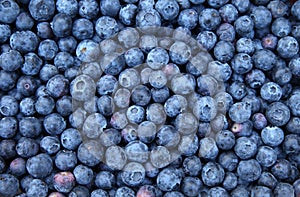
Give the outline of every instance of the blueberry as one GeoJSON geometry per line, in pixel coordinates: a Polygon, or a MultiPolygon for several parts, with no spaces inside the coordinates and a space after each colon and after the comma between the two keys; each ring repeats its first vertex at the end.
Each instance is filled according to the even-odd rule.
{"type": "Polygon", "coordinates": [[[107,147],[119,144],[121,141],[121,137],[122,137],[120,132],[118,130],[114,129],[110,128],[112,129],[107,129],[103,131],[103,132],[100,136],[100,141],[102,145],[107,147]]]}
{"type": "Polygon", "coordinates": [[[282,17],[275,19],[273,23],[272,24],[271,28],[272,32],[275,36],[282,37],[284,37],[288,35],[291,31],[291,25],[289,20],[282,17]]]}
{"type": "Polygon", "coordinates": [[[275,164],[271,169],[272,174],[277,178],[280,179],[285,179],[289,177],[291,172],[291,163],[287,160],[283,159],[279,159],[275,164]]]}
{"type": "Polygon", "coordinates": [[[254,196],[258,196],[262,195],[271,197],[273,194],[271,189],[263,186],[256,186],[252,188],[251,191],[251,195],[254,196]]]}
{"type": "Polygon", "coordinates": [[[134,21],[137,11],[138,7],[136,5],[132,4],[128,4],[124,5],[124,6],[120,8],[119,14],[119,18],[121,22],[125,25],[133,25],[135,21],[134,21]]]}
{"type": "Polygon", "coordinates": [[[4,91],[8,91],[12,89],[16,84],[17,78],[18,78],[18,74],[16,72],[12,72],[1,70],[0,73],[0,90],[4,91]]]}
{"type": "Polygon", "coordinates": [[[109,197],[108,193],[104,190],[100,189],[95,189],[97,190],[93,190],[91,193],[91,197],[109,197]]]}
{"type": "Polygon", "coordinates": [[[234,71],[238,74],[244,74],[248,72],[252,69],[253,65],[251,57],[248,54],[244,53],[239,53],[233,57],[231,64],[232,66],[234,71]]]}
{"type": "Polygon", "coordinates": [[[231,60],[233,58],[234,54],[234,47],[232,43],[225,41],[219,41],[214,48],[214,55],[216,59],[222,62],[226,62],[231,60]]]}
{"type": "Polygon", "coordinates": [[[29,196],[35,196],[46,197],[48,193],[48,187],[46,183],[40,179],[34,179],[30,182],[27,192],[26,190],[26,195],[29,196]]]}
{"type": "Polygon", "coordinates": [[[234,134],[230,131],[226,130],[223,130],[219,131],[216,135],[216,143],[219,148],[223,150],[229,150],[234,146],[235,142],[235,138],[234,134]]]}
{"type": "Polygon", "coordinates": [[[231,23],[235,21],[238,17],[238,11],[235,7],[234,5],[230,4],[226,4],[221,7],[220,7],[219,11],[221,18],[222,16],[223,21],[227,23],[231,23]]]}
{"type": "Polygon", "coordinates": [[[199,23],[200,27],[204,29],[205,30],[215,30],[219,25],[221,21],[221,18],[219,13],[216,9],[210,8],[206,8],[200,13],[199,14],[199,23]]]}
{"type": "Polygon", "coordinates": [[[255,50],[254,45],[252,39],[243,37],[243,38],[238,39],[236,43],[236,48],[237,52],[242,53],[252,54],[254,51],[255,50]]]}
{"type": "Polygon", "coordinates": [[[116,90],[118,83],[117,85],[117,80],[114,76],[110,75],[103,75],[97,82],[97,92],[101,95],[112,94],[116,90]]]}
{"type": "Polygon", "coordinates": [[[248,74],[247,72],[246,79],[246,83],[252,88],[258,88],[262,86],[265,82],[266,78],[264,73],[260,70],[258,69],[255,69],[251,70],[248,74]]]}
{"type": "Polygon", "coordinates": [[[1,24],[0,27],[0,33],[1,31],[0,38],[0,43],[4,43],[8,40],[11,35],[11,30],[10,26],[5,24],[1,24]]]}
{"type": "Polygon", "coordinates": [[[135,162],[131,162],[125,165],[121,175],[122,180],[126,185],[131,186],[136,186],[142,183],[145,177],[145,171],[144,167],[140,164],[135,162]]]}
{"type": "Polygon", "coordinates": [[[201,45],[203,47],[207,50],[211,50],[215,45],[217,41],[217,37],[214,32],[210,31],[201,31],[197,36],[197,40],[201,45]]]}
{"type": "Polygon", "coordinates": [[[24,53],[33,52],[38,46],[38,38],[36,34],[31,31],[27,30],[25,31],[17,31],[11,35],[10,40],[10,45],[13,49],[17,50],[22,53],[24,53]],[[24,40],[27,40],[27,42],[24,42],[24,40]]]}
{"type": "Polygon", "coordinates": [[[1,23],[5,23],[9,24],[14,22],[19,14],[20,12],[20,8],[18,4],[15,1],[11,0],[5,0],[0,3],[0,21],[1,23]]]}
{"type": "Polygon", "coordinates": [[[265,127],[262,131],[261,136],[264,143],[270,146],[277,146],[283,142],[284,138],[284,134],[282,129],[276,126],[272,127],[268,126],[270,127],[265,127]]]}
{"type": "Polygon", "coordinates": [[[250,192],[246,186],[244,186],[240,185],[242,186],[238,186],[231,192],[231,196],[233,197],[246,196],[250,196],[250,192]]]}
{"type": "MultiPolygon", "coordinates": [[[[41,41],[38,48],[38,55],[44,59],[47,60],[52,60],[56,55],[58,51],[58,47],[55,41],[53,40],[48,39],[41,41]]],[[[25,63],[26,61],[26,55],[25,57],[25,63]]]]}
{"type": "Polygon", "coordinates": [[[125,186],[121,187],[116,190],[115,197],[124,197],[126,196],[131,197],[135,197],[135,193],[134,190],[133,190],[128,187],[125,186]]]}
{"type": "Polygon", "coordinates": [[[102,171],[98,173],[95,178],[95,184],[98,188],[103,189],[110,189],[114,187],[115,183],[115,178],[114,174],[110,173],[112,172],[106,171],[102,171]]]}
{"type": "Polygon", "coordinates": [[[160,26],[161,24],[161,18],[159,14],[155,9],[147,8],[148,9],[143,9],[138,12],[136,16],[136,23],[137,27],[143,28],[149,26],[160,26]]]}
{"type": "Polygon", "coordinates": [[[178,1],[173,0],[169,1],[158,0],[155,5],[155,9],[159,12],[164,20],[168,20],[168,21],[172,20],[176,18],[179,12],[179,6],[177,2],[178,1]]]}
{"type": "Polygon", "coordinates": [[[237,177],[234,173],[230,172],[227,172],[225,175],[225,177],[223,183],[223,187],[227,190],[231,190],[235,188],[236,188],[238,182],[237,177]]]}
{"type": "Polygon", "coordinates": [[[34,177],[37,178],[43,178],[47,176],[52,172],[53,166],[51,157],[49,155],[45,154],[41,153],[43,154],[39,154],[28,159],[26,163],[26,168],[29,174],[34,177]]]}
{"type": "Polygon", "coordinates": [[[15,116],[17,114],[19,109],[18,102],[14,97],[7,95],[5,96],[3,96],[0,101],[0,113],[4,116],[15,116]]]}
{"type": "Polygon", "coordinates": [[[70,87],[70,92],[73,99],[80,101],[86,101],[90,99],[91,97],[95,95],[96,89],[96,85],[93,79],[87,75],[79,75],[71,82],[70,87]]]}
{"type": "Polygon", "coordinates": [[[178,18],[178,24],[181,26],[190,30],[194,29],[197,26],[198,22],[198,14],[196,10],[192,9],[185,9],[180,12],[178,18]]]}
{"type": "Polygon", "coordinates": [[[230,93],[233,98],[237,100],[240,100],[246,96],[247,92],[246,93],[246,88],[245,84],[241,82],[236,82],[236,81],[232,83],[228,88],[228,93],[230,93]]]}
{"type": "Polygon", "coordinates": [[[224,24],[221,24],[218,28],[216,32],[220,40],[232,42],[234,39],[235,41],[235,32],[234,28],[231,24],[227,23],[222,23],[224,24]]]}
{"type": "Polygon", "coordinates": [[[265,167],[269,167],[276,163],[277,157],[276,152],[271,147],[267,146],[262,146],[260,147],[259,148],[256,157],[256,159],[261,165],[265,167]]]}
{"type": "Polygon", "coordinates": [[[59,170],[65,171],[69,170],[74,169],[77,163],[77,160],[76,153],[72,151],[66,150],[62,150],[57,153],[54,161],[56,166],[59,170]]]}
{"type": "Polygon", "coordinates": [[[265,116],[263,115],[265,114],[259,113],[254,113],[252,117],[253,127],[259,130],[260,130],[266,127],[267,125],[267,120],[265,116]]]}
{"type": "Polygon", "coordinates": [[[77,41],[74,37],[70,36],[62,38],[59,39],[57,44],[58,44],[59,49],[63,52],[67,52],[72,53],[76,50],[77,45],[77,41]]]}
{"type": "Polygon", "coordinates": [[[254,159],[251,159],[247,160],[243,160],[239,162],[237,169],[237,173],[239,177],[243,180],[250,182],[252,182],[260,178],[260,177],[262,170],[260,164],[254,159]]]}
{"type": "Polygon", "coordinates": [[[18,30],[29,30],[33,27],[34,23],[34,21],[31,17],[28,12],[21,12],[16,19],[16,26],[18,30]]]}
{"type": "Polygon", "coordinates": [[[140,78],[139,74],[135,69],[129,68],[130,69],[126,69],[120,73],[119,77],[119,81],[118,79],[120,85],[125,88],[131,89],[140,84],[140,78]]]}
{"type": "Polygon", "coordinates": [[[21,137],[18,141],[17,145],[16,146],[16,150],[17,154],[24,158],[32,157],[33,156],[37,154],[39,150],[39,145],[31,138],[21,137]]]}
{"type": "Polygon", "coordinates": [[[125,65],[125,60],[124,55],[120,55],[119,53],[112,53],[108,54],[105,54],[104,58],[101,61],[101,67],[105,74],[110,75],[117,75],[124,69],[125,65]]]}
{"type": "Polygon", "coordinates": [[[223,181],[225,174],[224,169],[218,163],[212,162],[208,162],[208,163],[204,165],[201,174],[202,180],[205,185],[210,186],[210,187],[215,186],[219,184],[223,181]]]}
{"type": "Polygon", "coordinates": [[[291,14],[299,20],[300,20],[300,14],[299,10],[300,6],[300,2],[298,1],[294,1],[296,2],[292,5],[291,10],[291,14]]]}
{"type": "Polygon", "coordinates": [[[137,132],[138,135],[140,140],[144,143],[149,143],[153,141],[155,137],[156,128],[156,124],[154,122],[150,121],[143,121],[138,125],[137,132]]]}
{"type": "Polygon", "coordinates": [[[43,63],[41,59],[34,53],[27,53],[24,57],[25,60],[23,65],[21,66],[21,70],[23,74],[28,75],[32,75],[30,76],[36,75],[38,74],[40,70],[43,63]]]}
{"type": "Polygon", "coordinates": [[[11,50],[8,52],[2,53],[0,56],[0,58],[1,68],[6,71],[14,71],[21,67],[24,62],[24,60],[20,53],[16,50],[11,50]]]}
{"type": "Polygon", "coordinates": [[[43,96],[39,96],[36,101],[35,104],[35,109],[37,112],[38,113],[42,115],[46,115],[50,114],[53,110],[55,106],[55,103],[53,98],[47,95],[43,96]]]}
{"type": "Polygon", "coordinates": [[[163,146],[158,146],[151,150],[150,155],[150,160],[153,166],[157,168],[162,168],[170,164],[171,160],[171,154],[167,148],[163,146]]]}
{"type": "Polygon", "coordinates": [[[118,146],[110,146],[106,151],[105,156],[106,159],[106,163],[109,167],[111,169],[122,170],[125,165],[127,161],[127,157],[125,152],[124,149],[118,146]],[[111,156],[114,155],[114,157],[111,156]]]}
{"type": "Polygon", "coordinates": [[[1,184],[0,190],[0,194],[4,196],[15,196],[18,192],[19,187],[19,183],[18,179],[14,176],[10,174],[0,174],[0,186],[1,184]]]}
{"type": "Polygon", "coordinates": [[[181,140],[178,145],[178,150],[182,155],[186,156],[190,156],[194,155],[197,151],[199,146],[199,141],[197,136],[195,135],[185,135],[181,137],[181,140]]]}
{"type": "Polygon", "coordinates": [[[113,17],[117,16],[117,14],[118,14],[121,7],[119,0],[110,1],[106,0],[100,2],[100,10],[103,15],[113,17]]]}
{"type": "Polygon", "coordinates": [[[78,197],[76,196],[88,197],[90,194],[89,189],[85,186],[77,185],[79,186],[75,186],[71,191],[69,194],[70,197],[78,197]]]}
{"type": "Polygon", "coordinates": [[[75,20],[73,24],[72,31],[73,36],[79,40],[89,39],[92,38],[92,37],[94,33],[94,29],[93,24],[90,20],[83,18],[75,20]]]}
{"type": "Polygon", "coordinates": [[[100,37],[101,38],[105,39],[109,38],[113,36],[119,31],[119,27],[115,19],[111,17],[107,16],[101,16],[97,21],[95,27],[96,32],[100,37]]]}
{"type": "Polygon", "coordinates": [[[281,102],[272,102],[274,103],[270,104],[266,110],[266,117],[267,119],[272,125],[277,126],[282,126],[286,124],[289,121],[290,117],[290,111],[288,107],[284,104],[281,102]]]}
{"type": "Polygon", "coordinates": [[[268,82],[263,85],[260,90],[261,97],[265,100],[269,102],[279,101],[282,95],[282,91],[281,87],[277,84],[273,82],[268,82]]]}
{"type": "Polygon", "coordinates": [[[269,188],[274,189],[277,183],[277,180],[272,173],[268,172],[262,172],[261,176],[258,180],[258,185],[269,187],[269,188]]]}
{"type": "Polygon", "coordinates": [[[284,85],[288,84],[291,80],[292,78],[292,74],[291,70],[287,67],[283,67],[285,68],[277,69],[273,74],[273,78],[274,82],[278,84],[279,85],[284,85]]]}
{"type": "Polygon", "coordinates": [[[41,38],[47,39],[48,38],[52,38],[53,36],[53,34],[50,23],[48,22],[41,22],[37,24],[37,36],[41,38]]]}
{"type": "Polygon", "coordinates": [[[98,15],[99,11],[99,3],[97,1],[93,0],[80,0],[78,4],[79,6],[79,15],[85,18],[89,19],[93,19],[98,15]]]}
{"type": "Polygon", "coordinates": [[[45,152],[50,155],[53,154],[57,153],[60,149],[60,143],[58,138],[54,136],[46,136],[42,138],[40,142],[40,147],[43,152],[45,152]]]}
{"type": "Polygon", "coordinates": [[[208,160],[212,160],[216,159],[217,156],[219,152],[219,150],[216,143],[214,139],[210,137],[206,137],[200,140],[199,149],[199,154],[198,152],[199,157],[201,157],[208,160]]]}
{"type": "Polygon", "coordinates": [[[197,177],[185,177],[182,182],[181,189],[184,194],[188,196],[197,196],[195,195],[199,194],[201,187],[202,189],[203,184],[201,180],[197,177]]]}
{"type": "Polygon", "coordinates": [[[288,69],[289,67],[291,71],[293,76],[297,78],[299,78],[300,76],[300,58],[294,58],[292,59],[291,59],[288,65],[288,69]]]}
{"type": "Polygon", "coordinates": [[[242,137],[238,138],[235,145],[234,150],[237,156],[242,159],[248,159],[252,157],[256,154],[257,150],[257,146],[255,142],[251,139],[247,137],[242,137]]]}
{"type": "Polygon", "coordinates": [[[18,124],[17,120],[13,117],[5,117],[0,120],[0,137],[5,138],[12,138],[17,132],[18,127],[17,123],[18,124]]]}
{"type": "Polygon", "coordinates": [[[68,1],[63,0],[60,0],[56,1],[56,8],[58,12],[66,14],[72,17],[72,18],[76,16],[78,13],[79,5],[78,7],[78,2],[75,0],[66,0],[68,1]]]}
{"type": "Polygon", "coordinates": [[[58,191],[63,193],[67,193],[71,191],[75,185],[75,179],[74,175],[70,172],[60,172],[54,175],[53,180],[54,188],[58,191]]]}
{"type": "Polygon", "coordinates": [[[148,106],[146,110],[146,118],[147,120],[152,122],[157,125],[162,124],[166,121],[166,113],[165,113],[163,105],[158,103],[153,103],[148,106]]]}
{"type": "Polygon", "coordinates": [[[152,88],[151,91],[151,95],[154,102],[159,103],[163,103],[169,98],[170,94],[169,88],[166,86],[165,86],[161,88],[152,88]]]}
{"type": "Polygon", "coordinates": [[[151,93],[149,89],[145,86],[144,85],[140,85],[136,87],[132,90],[131,99],[133,102],[134,103],[137,105],[143,106],[147,105],[150,101],[151,97],[151,93]]]}
{"type": "MultiPolygon", "coordinates": [[[[157,47],[153,49],[148,53],[146,61],[149,67],[153,69],[160,69],[169,62],[169,57],[168,53],[165,49],[158,47],[157,47]]],[[[161,70],[156,71],[157,72],[161,70]]]]}
{"type": "Polygon", "coordinates": [[[80,144],[77,150],[77,157],[80,162],[90,167],[97,166],[95,165],[99,164],[102,159],[103,155],[104,154],[102,144],[101,146],[100,142],[93,140],[89,140],[80,144]]]}
{"type": "Polygon", "coordinates": [[[52,0],[34,0],[29,2],[29,6],[28,6],[31,16],[37,21],[46,21],[52,18],[54,14],[55,10],[55,2],[52,0]]]}
{"type": "Polygon", "coordinates": [[[181,172],[177,169],[170,167],[166,168],[164,168],[158,175],[156,180],[158,188],[163,191],[170,191],[174,190],[178,188],[181,182],[182,178],[181,172]]]}
{"type": "Polygon", "coordinates": [[[243,102],[239,102],[232,105],[229,110],[229,116],[233,122],[240,123],[247,121],[251,116],[251,107],[249,103],[243,102]]]}
{"type": "Polygon", "coordinates": [[[262,6],[257,6],[259,7],[254,7],[251,12],[250,16],[253,20],[255,28],[260,29],[264,28],[269,26],[272,20],[272,15],[271,13],[266,7],[262,6]]]}
{"type": "Polygon", "coordinates": [[[175,127],[174,127],[170,125],[163,125],[158,131],[156,135],[156,143],[161,146],[171,147],[175,147],[179,142],[180,138],[179,134],[176,132],[175,127]]]}
{"type": "MultiPolygon", "coordinates": [[[[138,6],[140,10],[148,9],[152,9],[154,7],[155,3],[155,1],[153,0],[142,0],[138,2],[138,6]]],[[[128,1],[132,1],[129,3],[135,3],[138,1],[136,0],[126,0],[128,1]]]]}
{"type": "Polygon", "coordinates": [[[291,58],[295,56],[299,51],[299,45],[297,40],[293,37],[289,36],[282,37],[284,38],[279,39],[277,46],[277,51],[280,56],[284,58],[291,58]]]}
{"type": "Polygon", "coordinates": [[[254,24],[253,20],[249,17],[250,16],[245,15],[244,16],[240,16],[239,19],[238,17],[234,24],[235,29],[237,33],[238,34],[242,36],[244,36],[251,32],[252,30],[253,32],[254,24]]]}

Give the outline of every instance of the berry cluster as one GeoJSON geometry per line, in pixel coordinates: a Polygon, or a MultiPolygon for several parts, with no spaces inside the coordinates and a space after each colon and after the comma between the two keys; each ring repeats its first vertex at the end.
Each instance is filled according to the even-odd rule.
{"type": "Polygon", "coordinates": [[[0,196],[11,197],[62,197],[66,196],[95,197],[183,197],[207,196],[211,197],[270,196],[300,196],[300,91],[299,87],[300,71],[300,0],[82,0],[0,0],[0,196]]]}

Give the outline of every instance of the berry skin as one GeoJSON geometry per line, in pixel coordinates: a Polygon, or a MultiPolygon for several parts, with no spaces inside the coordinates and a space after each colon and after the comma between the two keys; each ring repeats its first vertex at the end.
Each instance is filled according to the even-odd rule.
{"type": "Polygon", "coordinates": [[[70,172],[60,172],[54,175],[53,180],[54,188],[58,191],[63,193],[67,193],[71,191],[75,185],[75,179],[74,175],[70,172]]]}
{"type": "Polygon", "coordinates": [[[218,28],[216,32],[220,40],[222,40],[232,42],[234,39],[235,41],[235,32],[234,28],[231,24],[227,23],[222,23],[224,24],[221,24],[218,28]]]}
{"type": "Polygon", "coordinates": [[[159,12],[164,20],[172,20],[176,18],[179,12],[179,6],[177,2],[178,1],[173,0],[169,1],[158,0],[155,5],[155,9],[159,12]]]}
{"type": "Polygon", "coordinates": [[[73,18],[78,14],[78,2],[75,0],[57,0],[56,3],[56,8],[58,12],[66,14],[73,18]]]}
{"type": "Polygon", "coordinates": [[[79,40],[89,39],[92,38],[92,37],[94,33],[94,29],[93,24],[90,20],[82,18],[83,19],[78,19],[74,21],[72,29],[72,33],[75,38],[79,40]]]}
{"type": "Polygon", "coordinates": [[[106,171],[102,171],[98,173],[95,178],[95,184],[98,188],[103,189],[112,189],[114,187],[116,179],[115,178],[114,174],[110,173],[112,172],[106,171]]]}
{"type": "Polygon", "coordinates": [[[11,35],[10,40],[10,45],[13,49],[17,50],[21,53],[23,53],[34,52],[35,50],[38,46],[38,39],[37,35],[33,32],[28,30],[24,31],[17,31],[11,35]],[[27,40],[27,42],[24,42],[24,40],[27,40]]]}
{"type": "Polygon", "coordinates": [[[10,174],[0,174],[0,185],[1,185],[0,189],[0,193],[1,195],[11,197],[16,195],[18,191],[19,187],[19,183],[18,179],[14,176],[10,174]]]}
{"type": "Polygon", "coordinates": [[[255,28],[260,29],[262,29],[269,26],[272,20],[272,17],[271,12],[265,7],[263,6],[253,7],[251,14],[250,15],[253,20],[255,28]]]}
{"type": "Polygon", "coordinates": [[[178,24],[181,26],[190,30],[194,29],[197,26],[198,22],[198,13],[193,9],[185,9],[179,13],[178,20],[178,24]]]}
{"type": "Polygon", "coordinates": [[[30,138],[23,137],[19,139],[17,144],[16,146],[16,150],[17,154],[24,158],[27,158],[33,156],[37,154],[39,150],[39,145],[31,138],[30,138]]]}
{"type": "Polygon", "coordinates": [[[37,21],[46,21],[52,18],[54,14],[55,10],[55,2],[52,0],[45,0],[47,1],[41,0],[32,0],[34,1],[30,1],[29,6],[29,10],[32,17],[37,21]]]}
{"type": "Polygon", "coordinates": [[[293,37],[289,36],[286,36],[278,40],[277,48],[276,48],[279,55],[284,58],[291,58],[295,56],[299,51],[299,44],[297,40],[293,37]]]}
{"type": "Polygon", "coordinates": [[[272,125],[277,126],[282,126],[286,124],[289,121],[290,117],[290,110],[286,105],[281,102],[272,102],[274,103],[270,104],[266,110],[266,117],[267,119],[272,125]]]}
{"type": "Polygon", "coordinates": [[[219,13],[216,9],[210,8],[205,8],[199,15],[199,23],[200,27],[204,29],[205,30],[215,30],[217,28],[221,21],[221,18],[219,13]]]}
{"type": "Polygon", "coordinates": [[[231,23],[235,21],[237,19],[238,15],[238,11],[235,7],[235,6],[231,4],[227,4],[223,6],[219,9],[220,16],[222,17],[223,21],[227,23],[231,23]]]}
{"type": "Polygon", "coordinates": [[[11,50],[8,52],[2,53],[0,56],[0,64],[2,69],[6,71],[14,71],[21,67],[24,62],[24,60],[20,53],[16,50],[11,50]]]}
{"type": "Polygon", "coordinates": [[[90,19],[94,19],[98,14],[100,9],[99,8],[99,3],[97,1],[93,0],[80,0],[78,4],[79,6],[79,15],[85,18],[90,19]]]}
{"type": "Polygon", "coordinates": [[[269,102],[279,101],[282,95],[282,91],[281,87],[277,84],[273,82],[268,82],[263,85],[260,90],[261,97],[265,100],[269,102]]]}
{"type": "Polygon", "coordinates": [[[46,197],[48,193],[48,187],[46,183],[40,179],[33,179],[30,183],[28,189],[26,193],[27,196],[35,196],[46,197]]]}
{"type": "Polygon", "coordinates": [[[245,15],[243,16],[242,16],[238,18],[237,19],[234,24],[235,29],[237,33],[238,34],[242,36],[246,35],[252,31],[253,31],[254,26],[254,22],[253,21],[249,16],[245,15]]]}
{"type": "Polygon", "coordinates": [[[53,167],[53,163],[51,158],[49,155],[45,154],[41,153],[43,154],[39,154],[28,159],[26,163],[26,168],[29,174],[34,177],[37,178],[43,178],[49,175],[52,171],[53,167]]]}
{"type": "Polygon", "coordinates": [[[216,159],[217,155],[218,155],[219,151],[218,147],[214,139],[210,137],[206,137],[200,140],[199,151],[198,156],[208,160],[212,160],[216,159]]]}
{"type": "Polygon", "coordinates": [[[143,9],[138,12],[136,16],[136,26],[142,28],[149,26],[160,26],[161,24],[161,17],[158,12],[154,9],[149,8],[147,9],[143,9]]]}
{"type": "Polygon", "coordinates": [[[214,54],[215,58],[221,62],[227,62],[231,60],[233,58],[234,54],[234,47],[232,43],[225,41],[219,41],[214,48],[214,54]]]}
{"type": "Polygon", "coordinates": [[[205,166],[204,164],[201,174],[202,180],[205,185],[210,186],[210,187],[215,186],[219,184],[223,181],[225,174],[224,170],[221,165],[217,164],[219,163],[212,162],[208,162],[205,166]]]}
{"type": "Polygon", "coordinates": [[[135,15],[136,15],[138,7],[136,5],[132,4],[128,4],[126,5],[120,9],[119,14],[119,18],[121,22],[125,25],[130,25],[134,24],[135,15]]]}
{"type": "Polygon", "coordinates": [[[247,121],[251,116],[251,107],[249,103],[242,102],[238,102],[238,103],[233,104],[229,110],[229,116],[233,122],[240,123],[247,121]]]}
{"type": "Polygon", "coordinates": [[[0,101],[0,113],[4,116],[14,116],[18,113],[19,107],[18,102],[14,97],[7,95],[5,96],[3,96],[0,101]]]}
{"type": "Polygon", "coordinates": [[[111,17],[107,16],[101,16],[96,22],[95,28],[96,32],[100,38],[106,39],[111,37],[116,34],[119,30],[119,27],[115,19],[111,17]]]}
{"type": "Polygon", "coordinates": [[[111,1],[107,0],[104,0],[100,2],[100,10],[102,14],[108,16],[113,17],[117,16],[121,7],[119,0],[115,0],[111,1]]]}
{"type": "Polygon", "coordinates": [[[249,159],[251,160],[243,160],[239,162],[237,169],[237,173],[240,178],[246,181],[251,182],[255,181],[255,180],[259,179],[260,176],[262,171],[260,164],[254,159],[249,159]]]}
{"type": "Polygon", "coordinates": [[[223,131],[219,131],[216,136],[216,143],[219,148],[223,150],[229,150],[234,146],[235,142],[235,138],[234,134],[230,131],[226,130],[221,130],[223,131]]]}
{"type": "Polygon", "coordinates": [[[292,6],[291,10],[291,14],[299,20],[300,20],[300,10],[299,12],[300,6],[300,2],[298,1],[296,1],[292,6]]]}
{"type": "Polygon", "coordinates": [[[170,167],[163,169],[158,175],[156,180],[158,188],[163,191],[171,191],[177,189],[182,179],[182,173],[177,169],[170,167]]]}
{"type": "Polygon", "coordinates": [[[19,14],[20,12],[20,8],[16,2],[12,0],[5,0],[0,3],[0,22],[3,23],[9,24],[14,22],[19,14]]]}
{"type": "MultiPolygon", "coordinates": [[[[47,39],[40,42],[38,49],[38,55],[44,59],[47,60],[52,60],[56,55],[58,51],[58,47],[55,41],[53,40],[47,39]]],[[[25,60],[26,62],[26,59],[25,60]]]]}
{"type": "Polygon", "coordinates": [[[257,151],[257,146],[254,142],[254,141],[247,137],[241,137],[239,138],[238,138],[235,145],[234,150],[237,156],[241,159],[246,160],[244,159],[249,159],[255,155],[257,151]]]}
{"type": "Polygon", "coordinates": [[[16,26],[18,30],[29,30],[33,27],[34,23],[34,21],[30,16],[28,12],[23,12],[21,13],[20,13],[16,19],[16,26]]]}
{"type": "Polygon", "coordinates": [[[24,57],[25,60],[23,65],[21,66],[21,70],[23,74],[31,76],[36,75],[38,74],[40,70],[43,63],[41,59],[34,53],[27,53],[24,57]]]}
{"type": "Polygon", "coordinates": [[[201,45],[203,47],[207,50],[211,50],[215,45],[217,41],[217,37],[214,32],[210,31],[201,31],[198,35],[196,39],[197,39],[197,40],[201,45]]]}

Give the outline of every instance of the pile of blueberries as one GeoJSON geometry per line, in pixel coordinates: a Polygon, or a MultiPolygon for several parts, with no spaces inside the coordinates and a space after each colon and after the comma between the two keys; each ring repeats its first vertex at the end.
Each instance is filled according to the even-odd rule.
{"type": "Polygon", "coordinates": [[[94,0],[0,0],[0,196],[7,197],[110,197],[225,197],[300,196],[300,58],[299,54],[300,32],[300,0],[94,0]]]}

